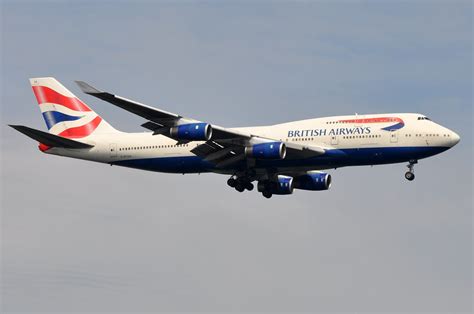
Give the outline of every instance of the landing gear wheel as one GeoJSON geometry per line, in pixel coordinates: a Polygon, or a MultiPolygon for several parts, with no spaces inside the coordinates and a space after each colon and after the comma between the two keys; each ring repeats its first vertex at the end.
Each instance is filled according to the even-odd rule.
{"type": "Polygon", "coordinates": [[[415,178],[415,174],[412,172],[409,171],[405,173],[405,178],[410,181],[413,181],[415,178]]]}
{"type": "Polygon", "coordinates": [[[232,177],[228,179],[227,183],[229,186],[234,188],[235,186],[236,188],[237,182],[233,177],[232,179],[232,177]]]}
{"type": "Polygon", "coordinates": [[[239,184],[238,183],[235,187],[235,188],[238,192],[242,192],[246,189],[245,188],[243,185],[239,184]]]}
{"type": "Polygon", "coordinates": [[[249,182],[245,185],[245,189],[249,190],[247,191],[252,191],[254,189],[254,185],[250,182],[249,182]]]}
{"type": "Polygon", "coordinates": [[[262,191],[262,195],[266,198],[268,199],[272,197],[272,193],[268,191],[264,191],[263,193],[262,191]]]}

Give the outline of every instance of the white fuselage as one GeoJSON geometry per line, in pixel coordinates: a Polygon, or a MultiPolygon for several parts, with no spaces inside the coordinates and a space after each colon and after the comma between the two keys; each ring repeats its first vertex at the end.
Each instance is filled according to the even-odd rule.
{"type": "MultiPolygon", "coordinates": [[[[234,128],[257,136],[287,143],[297,143],[309,146],[313,145],[325,148],[328,153],[318,157],[295,160],[264,161],[258,160],[253,162],[252,166],[257,169],[270,167],[282,172],[286,169],[319,170],[354,165],[368,165],[401,162],[416,160],[437,154],[455,145],[459,140],[459,136],[451,130],[433,122],[422,115],[405,113],[406,114],[382,114],[339,116],[302,120],[269,126],[234,128]],[[398,120],[402,121],[395,129],[387,130],[380,127],[386,125],[377,120],[388,117],[393,119],[395,125],[398,120]]],[[[235,172],[235,166],[231,169],[213,169],[212,165],[193,154],[190,150],[204,142],[191,142],[179,145],[177,141],[162,135],[154,135],[150,132],[136,133],[121,133],[92,135],[82,140],[95,146],[89,150],[79,150],[59,148],[51,148],[46,153],[153,171],[180,173],[210,172],[229,173],[235,172]]]]}

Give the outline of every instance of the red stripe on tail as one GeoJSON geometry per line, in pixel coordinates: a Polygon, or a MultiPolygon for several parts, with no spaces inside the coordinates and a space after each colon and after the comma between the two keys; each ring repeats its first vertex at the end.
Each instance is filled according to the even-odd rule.
{"type": "Polygon", "coordinates": [[[93,111],[89,107],[76,97],[68,97],[61,94],[57,92],[50,88],[43,86],[32,86],[34,93],[39,104],[48,103],[52,103],[61,105],[66,107],[72,110],[84,112],[87,111],[93,111]]]}
{"type": "Polygon", "coordinates": [[[63,131],[59,134],[57,135],[69,138],[78,138],[85,137],[91,134],[98,126],[101,122],[102,120],[100,116],[95,117],[93,120],[86,124],[78,127],[74,127],[67,129],[63,131]]]}

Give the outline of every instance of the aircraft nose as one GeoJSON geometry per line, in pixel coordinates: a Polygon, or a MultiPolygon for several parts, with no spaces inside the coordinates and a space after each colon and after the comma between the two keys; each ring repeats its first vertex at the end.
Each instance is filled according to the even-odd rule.
{"type": "Polygon", "coordinates": [[[453,146],[457,144],[460,140],[460,136],[456,133],[452,131],[451,132],[451,145],[453,146]]]}

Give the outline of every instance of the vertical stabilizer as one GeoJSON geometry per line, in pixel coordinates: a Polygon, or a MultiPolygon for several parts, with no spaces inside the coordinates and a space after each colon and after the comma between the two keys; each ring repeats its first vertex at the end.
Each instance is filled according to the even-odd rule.
{"type": "Polygon", "coordinates": [[[94,134],[105,133],[114,133],[118,131],[105,121],[101,117],[66,88],[54,78],[50,77],[42,78],[31,78],[30,82],[39,105],[42,114],[50,133],[68,138],[83,138],[94,134]]]}

